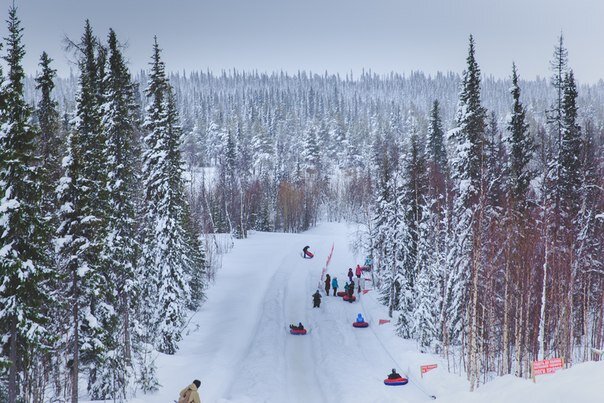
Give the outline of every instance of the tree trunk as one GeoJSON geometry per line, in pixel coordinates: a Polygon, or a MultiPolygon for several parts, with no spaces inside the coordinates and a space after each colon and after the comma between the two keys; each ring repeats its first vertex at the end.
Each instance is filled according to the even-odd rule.
{"type": "Polygon", "coordinates": [[[72,313],[73,324],[72,322],[74,332],[72,344],[72,355],[73,359],[71,367],[71,403],[78,403],[79,397],[78,383],[79,365],[79,322],[78,291],[78,283],[77,278],[78,274],[75,270],[73,273],[73,289],[74,295],[72,313]]]}
{"type": "Polygon", "coordinates": [[[9,359],[11,363],[9,371],[8,388],[8,403],[15,403],[17,399],[17,320],[16,316],[11,316],[10,333],[10,344],[9,359]]]}
{"type": "Polygon", "coordinates": [[[502,340],[503,344],[502,361],[502,365],[500,375],[504,375],[509,373],[509,302],[509,261],[510,257],[509,252],[509,245],[506,249],[506,261],[505,265],[504,286],[504,296],[503,315],[504,313],[503,322],[503,331],[502,340]]]}

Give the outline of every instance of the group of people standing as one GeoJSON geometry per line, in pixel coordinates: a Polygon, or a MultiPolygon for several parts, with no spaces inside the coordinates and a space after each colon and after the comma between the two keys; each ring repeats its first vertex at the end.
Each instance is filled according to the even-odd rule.
{"type": "MultiPolygon", "coordinates": [[[[352,297],[356,289],[360,296],[363,286],[362,287],[361,275],[362,271],[360,266],[357,264],[356,273],[353,273],[352,268],[349,268],[347,276],[350,280],[345,284],[344,289],[349,298],[349,302],[353,302],[352,297]]],[[[326,297],[330,295],[330,290],[333,289],[333,296],[337,296],[337,292],[339,287],[337,276],[332,278],[329,274],[326,274],[324,282],[325,293],[326,297]]],[[[312,296],[313,298],[313,308],[319,308],[322,297],[318,289],[312,296]]]]}
{"type": "MultiPolygon", "coordinates": [[[[345,284],[344,289],[349,296],[352,296],[355,290],[360,294],[363,288],[361,278],[362,271],[360,266],[358,264],[354,274],[352,268],[349,268],[347,276],[350,280],[345,284]]],[[[325,289],[325,293],[328,297],[331,289],[333,289],[333,296],[337,296],[337,291],[339,287],[337,276],[332,278],[329,274],[326,274],[324,284],[325,289]]]]}

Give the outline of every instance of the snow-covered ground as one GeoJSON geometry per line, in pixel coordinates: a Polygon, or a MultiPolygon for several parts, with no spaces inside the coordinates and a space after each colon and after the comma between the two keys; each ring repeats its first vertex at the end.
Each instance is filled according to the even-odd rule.
{"type": "Polygon", "coordinates": [[[195,379],[201,379],[200,395],[204,403],[317,402],[425,402],[434,394],[440,402],[603,402],[604,362],[583,364],[557,374],[540,377],[537,384],[510,376],[497,379],[482,387],[476,393],[469,393],[465,378],[447,372],[445,363],[437,356],[419,353],[415,343],[395,337],[391,324],[378,325],[378,320],[387,317],[385,308],[377,302],[375,293],[371,291],[352,305],[337,297],[324,297],[320,309],[312,308],[312,295],[315,291],[330,248],[334,243],[334,253],[328,272],[338,278],[341,288],[345,284],[347,267],[354,267],[362,256],[355,256],[349,247],[349,234],[353,230],[344,224],[328,223],[302,234],[252,233],[248,239],[236,242],[233,250],[225,256],[215,282],[208,291],[207,300],[202,309],[192,318],[179,350],[175,356],[160,355],[157,361],[161,390],[151,395],[140,395],[132,403],[167,403],[175,400],[179,390],[195,379]],[[393,366],[411,379],[408,385],[396,387],[383,386],[383,380],[393,366]],[[311,331],[305,336],[291,336],[287,324],[301,322],[311,331]],[[358,312],[362,312],[371,327],[357,330],[351,326],[358,312]],[[420,378],[419,365],[437,363],[439,367],[420,378]],[[316,257],[311,260],[301,259],[301,248],[308,244],[316,257]]]}

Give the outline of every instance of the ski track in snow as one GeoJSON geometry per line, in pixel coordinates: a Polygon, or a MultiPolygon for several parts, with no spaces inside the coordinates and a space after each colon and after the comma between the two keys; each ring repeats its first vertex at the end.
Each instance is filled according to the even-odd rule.
{"type": "MultiPolygon", "coordinates": [[[[559,392],[547,390],[543,396],[552,396],[555,400],[521,400],[533,394],[513,392],[534,390],[530,381],[510,377],[492,382],[506,388],[504,393],[488,385],[473,394],[468,393],[468,384],[464,377],[446,372],[446,363],[439,356],[419,353],[415,342],[396,337],[392,323],[378,326],[378,319],[387,318],[386,308],[378,302],[373,290],[350,305],[339,297],[323,296],[320,308],[312,308],[312,295],[318,287],[321,273],[333,242],[335,247],[328,273],[337,278],[342,291],[346,280],[347,269],[359,263],[363,256],[354,256],[349,247],[349,228],[344,224],[326,223],[302,234],[252,233],[248,239],[237,241],[233,250],[224,256],[223,268],[218,271],[216,282],[209,287],[206,302],[193,318],[175,356],[159,355],[157,362],[160,390],[152,394],[131,399],[132,403],[169,403],[175,400],[179,390],[198,378],[202,383],[200,394],[203,403],[337,403],[410,403],[431,401],[429,395],[437,395],[440,402],[559,401],[559,392]],[[406,386],[388,387],[382,383],[392,367],[409,376],[410,381],[406,386]],[[301,321],[310,333],[304,336],[294,336],[289,333],[288,324],[301,321]],[[352,328],[352,323],[360,311],[371,326],[363,329],[352,328]],[[436,363],[440,366],[420,380],[419,365],[436,363]],[[315,254],[315,259],[301,259],[301,248],[307,244],[315,254]],[[513,400],[501,400],[504,396],[514,396],[513,400]]],[[[539,390],[544,391],[544,385],[538,383],[539,390]]],[[[324,287],[322,283],[319,288],[324,295],[324,287]]]]}

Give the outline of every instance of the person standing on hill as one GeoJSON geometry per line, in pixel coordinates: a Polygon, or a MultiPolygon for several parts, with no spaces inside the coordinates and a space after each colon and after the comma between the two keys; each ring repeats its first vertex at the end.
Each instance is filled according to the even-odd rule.
{"type": "Polygon", "coordinates": [[[326,274],[325,283],[325,288],[326,296],[329,296],[329,292],[331,284],[331,278],[329,274],[326,274]]]}
{"type": "Polygon", "coordinates": [[[361,265],[357,264],[355,273],[358,279],[359,277],[360,279],[362,272],[361,265]]]}
{"type": "Polygon", "coordinates": [[[321,299],[321,293],[320,295],[318,288],[315,293],[312,295],[313,299],[313,308],[318,308],[320,307],[321,299]]]}
{"type": "Polygon", "coordinates": [[[199,380],[194,380],[192,384],[187,387],[180,392],[179,397],[178,403],[201,403],[200,397],[198,391],[201,384],[199,380]]]}
{"type": "Polygon", "coordinates": [[[334,277],[331,284],[333,289],[333,296],[336,296],[337,294],[338,284],[337,277],[334,277]]]}
{"type": "Polygon", "coordinates": [[[349,278],[349,279],[351,283],[354,275],[352,269],[353,268],[349,268],[348,274],[347,274],[349,278]]]}

